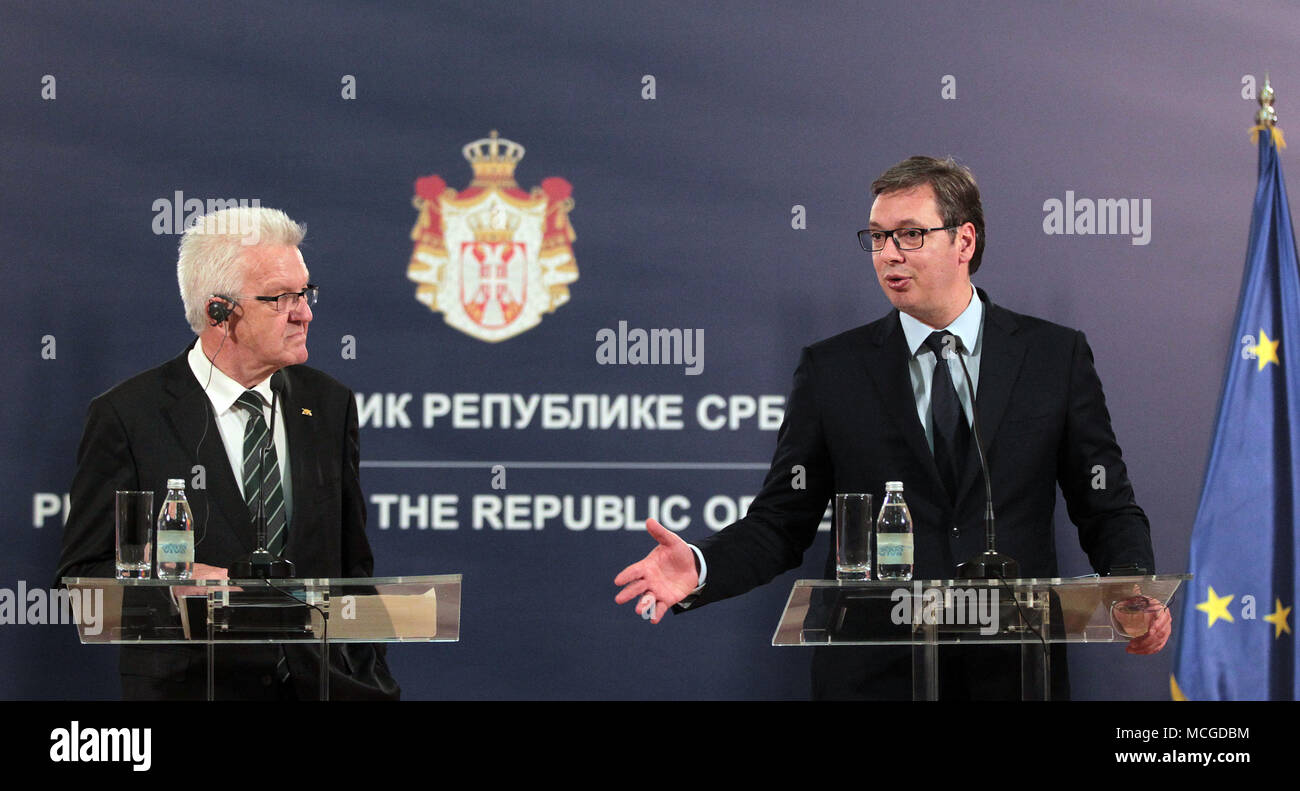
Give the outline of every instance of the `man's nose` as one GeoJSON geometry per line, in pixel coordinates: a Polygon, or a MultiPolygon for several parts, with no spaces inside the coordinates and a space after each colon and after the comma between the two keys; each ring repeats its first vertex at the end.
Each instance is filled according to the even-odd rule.
{"type": "Polygon", "coordinates": [[[902,250],[893,234],[886,236],[883,249],[878,254],[883,259],[894,261],[903,260],[904,256],[902,250]]]}

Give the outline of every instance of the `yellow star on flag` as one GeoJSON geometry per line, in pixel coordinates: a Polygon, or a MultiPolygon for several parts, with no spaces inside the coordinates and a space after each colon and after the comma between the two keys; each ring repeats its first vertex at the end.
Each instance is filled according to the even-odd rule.
{"type": "Polygon", "coordinates": [[[1282,632],[1292,633],[1288,623],[1288,617],[1292,607],[1283,607],[1279,599],[1275,599],[1275,611],[1271,614],[1264,617],[1264,621],[1272,623],[1275,627],[1275,639],[1279,638],[1282,632]]]}
{"type": "Polygon", "coordinates": [[[1208,589],[1208,596],[1207,600],[1196,605],[1196,609],[1206,612],[1208,619],[1207,628],[1212,627],[1217,620],[1223,619],[1229,622],[1234,622],[1232,615],[1228,612],[1227,607],[1235,597],[1234,595],[1227,595],[1219,597],[1211,585],[1208,589]]]}
{"type": "Polygon", "coordinates": [[[1258,365],[1257,370],[1262,371],[1267,363],[1272,363],[1280,366],[1280,361],[1277,354],[1277,349],[1281,340],[1270,340],[1261,327],[1260,334],[1261,339],[1257,345],[1250,349],[1256,354],[1258,365]]]}

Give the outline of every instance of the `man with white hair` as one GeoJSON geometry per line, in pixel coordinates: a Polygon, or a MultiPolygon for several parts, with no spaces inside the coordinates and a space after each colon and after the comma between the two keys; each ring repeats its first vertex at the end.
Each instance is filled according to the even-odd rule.
{"type": "MultiPolygon", "coordinates": [[[[114,491],[153,491],[160,504],[169,477],[203,482],[186,487],[196,521],[194,578],[224,579],[231,565],[249,556],[256,546],[254,525],[259,508],[266,513],[268,547],[292,560],[298,577],[369,577],[374,561],[364,532],[366,512],[359,481],[358,416],[352,391],[325,374],[305,366],[307,336],[317,292],[299,248],[306,230],[279,210],[239,206],[201,217],[181,238],[177,270],[187,320],[198,338],[180,357],[117,385],[91,402],[77,460],[58,576],[108,577],[114,574],[114,491]],[[246,447],[263,447],[267,433],[273,434],[264,464],[246,464],[246,447]]],[[[312,645],[222,647],[216,654],[217,699],[313,700],[319,677],[319,651],[312,645]]],[[[188,645],[123,646],[120,667],[124,699],[200,699],[206,696],[205,651],[188,645]]],[[[330,688],[333,699],[396,699],[399,693],[380,648],[353,644],[331,647],[330,688]]]]}

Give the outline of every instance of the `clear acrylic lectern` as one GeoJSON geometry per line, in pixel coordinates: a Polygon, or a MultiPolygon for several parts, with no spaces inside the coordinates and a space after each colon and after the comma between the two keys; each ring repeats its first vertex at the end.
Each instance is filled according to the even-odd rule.
{"type": "Polygon", "coordinates": [[[913,700],[935,700],[938,696],[938,651],[943,644],[1020,644],[1022,700],[1047,700],[1050,696],[1050,643],[1092,642],[1126,642],[1144,632],[1160,608],[1169,605],[1181,582],[1191,579],[1189,574],[1061,579],[867,581],[799,580],[794,585],[773,638],[773,646],[908,645],[913,646],[913,700]]]}
{"type": "MultiPolygon", "coordinates": [[[[260,643],[310,643],[320,645],[324,657],[329,643],[420,642],[456,642],[459,638],[461,575],[368,578],[209,580],[163,580],[64,577],[82,644],[206,644],[208,699],[214,698],[214,653],[218,645],[260,643]]],[[[328,699],[328,664],[321,661],[321,699],[328,699]]]]}

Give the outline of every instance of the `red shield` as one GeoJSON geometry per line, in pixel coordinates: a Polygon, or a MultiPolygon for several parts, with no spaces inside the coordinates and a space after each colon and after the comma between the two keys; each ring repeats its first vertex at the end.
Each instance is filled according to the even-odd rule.
{"type": "Polygon", "coordinates": [[[478,325],[494,329],[509,325],[521,312],[527,296],[527,260],[525,243],[512,241],[494,242],[475,241],[461,243],[461,301],[467,315],[478,325]]]}

